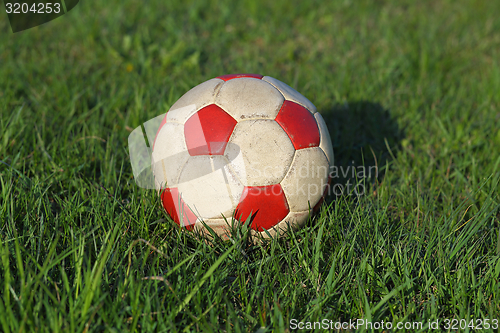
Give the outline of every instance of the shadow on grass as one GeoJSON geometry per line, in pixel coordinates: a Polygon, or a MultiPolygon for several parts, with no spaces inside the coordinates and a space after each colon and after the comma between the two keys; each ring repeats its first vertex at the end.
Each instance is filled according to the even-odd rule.
{"type": "Polygon", "coordinates": [[[330,193],[336,196],[346,191],[351,193],[354,189],[353,185],[364,178],[366,185],[378,183],[384,178],[386,162],[390,162],[400,148],[401,142],[405,135],[403,130],[399,126],[388,110],[378,103],[366,101],[354,101],[342,104],[338,104],[329,109],[325,109],[320,111],[329,129],[332,141],[335,159],[335,166],[331,174],[333,178],[330,193]]]}

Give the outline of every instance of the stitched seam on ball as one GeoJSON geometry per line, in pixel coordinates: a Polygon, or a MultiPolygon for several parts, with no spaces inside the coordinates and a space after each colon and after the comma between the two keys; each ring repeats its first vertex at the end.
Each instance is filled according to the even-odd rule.
{"type": "MultiPolygon", "coordinates": [[[[318,112],[317,110],[315,111],[312,110],[302,103],[301,102],[289,99],[288,99],[284,96],[284,92],[272,83],[265,80],[263,80],[271,85],[282,94],[286,102],[287,101],[294,102],[304,107],[305,108],[314,115],[314,114],[318,112]]],[[[305,96],[302,97],[306,98],[305,96]]],[[[312,105],[312,102],[311,103],[312,105]]]]}

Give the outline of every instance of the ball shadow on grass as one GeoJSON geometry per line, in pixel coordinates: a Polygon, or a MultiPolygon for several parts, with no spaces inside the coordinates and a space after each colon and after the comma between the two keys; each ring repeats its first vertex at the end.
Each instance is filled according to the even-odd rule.
{"type": "Polygon", "coordinates": [[[334,153],[334,166],[331,173],[332,178],[329,201],[340,195],[353,194],[361,195],[366,193],[368,189],[383,180],[386,169],[386,164],[391,161],[400,148],[401,142],[405,135],[403,131],[388,110],[378,103],[366,101],[354,101],[335,105],[331,108],[319,110],[325,120],[331,136],[334,153]],[[355,187],[359,182],[363,182],[364,186],[355,187]]]}

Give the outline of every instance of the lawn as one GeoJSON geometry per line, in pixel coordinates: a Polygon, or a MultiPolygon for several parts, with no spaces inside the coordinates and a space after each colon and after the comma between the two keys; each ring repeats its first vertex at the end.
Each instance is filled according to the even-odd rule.
{"type": "Polygon", "coordinates": [[[403,323],[403,331],[427,331],[427,325],[438,320],[439,329],[488,332],[500,324],[500,38],[500,1],[446,0],[424,1],[397,0],[321,1],[158,1],[82,1],[69,13],[39,27],[12,34],[5,12],[0,17],[0,332],[115,332],[130,331],[273,332],[295,331],[325,320],[331,325],[362,319],[371,323],[343,331],[376,331],[376,323],[403,323]],[[332,181],[337,191],[329,196],[318,215],[289,237],[257,245],[249,243],[244,229],[234,235],[232,242],[205,242],[178,228],[163,211],[155,191],[138,188],[133,178],[126,140],[131,130],[165,111],[190,88],[213,77],[230,73],[256,73],[272,76],[296,88],[316,105],[329,126],[338,174],[332,181]],[[345,170],[376,170],[359,176],[345,170]]]}

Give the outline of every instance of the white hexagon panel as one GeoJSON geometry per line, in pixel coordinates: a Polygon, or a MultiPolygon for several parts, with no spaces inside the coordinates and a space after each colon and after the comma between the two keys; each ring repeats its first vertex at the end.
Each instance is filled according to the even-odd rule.
{"type": "Polygon", "coordinates": [[[295,149],[287,134],[279,124],[275,120],[261,119],[256,120],[242,121],[237,124],[229,141],[232,145],[226,149],[225,154],[230,161],[230,166],[240,178],[244,185],[249,186],[260,186],[276,184],[282,180],[287,172],[295,153],[295,149]],[[242,151],[241,158],[237,158],[242,151]]]}
{"type": "Polygon", "coordinates": [[[317,207],[322,201],[326,192],[330,165],[333,161],[333,153],[328,130],[323,119],[309,100],[284,83],[273,78],[254,74],[235,74],[221,76],[203,83],[192,89],[174,104],[159,128],[153,147],[153,172],[164,208],[176,223],[190,230],[206,231],[207,226],[223,238],[227,238],[231,224],[240,224],[249,220],[253,235],[260,235],[264,238],[284,233],[290,227],[296,229],[304,225],[311,212],[311,207],[317,207]]]}

